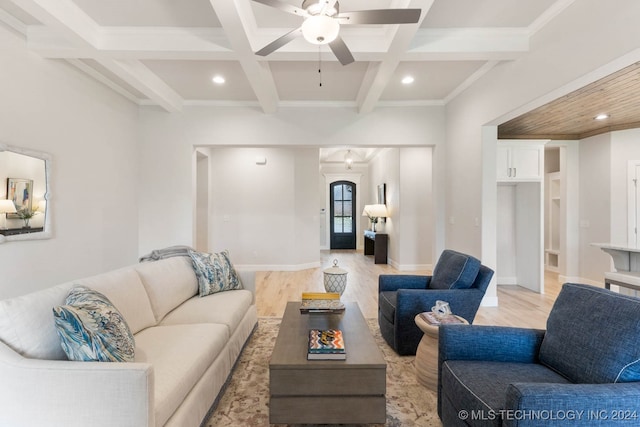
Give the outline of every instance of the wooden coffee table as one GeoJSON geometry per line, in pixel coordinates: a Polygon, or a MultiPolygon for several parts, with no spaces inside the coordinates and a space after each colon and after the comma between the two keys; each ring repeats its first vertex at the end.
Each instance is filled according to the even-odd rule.
{"type": "Polygon", "coordinates": [[[299,310],[300,302],[288,302],[269,365],[270,381],[270,424],[319,424],[386,423],[386,363],[357,304],[345,302],[345,311],[341,313],[319,313],[301,314],[299,310]],[[346,360],[307,360],[308,330],[314,328],[322,329],[337,328],[343,331],[347,356],[346,360]]]}

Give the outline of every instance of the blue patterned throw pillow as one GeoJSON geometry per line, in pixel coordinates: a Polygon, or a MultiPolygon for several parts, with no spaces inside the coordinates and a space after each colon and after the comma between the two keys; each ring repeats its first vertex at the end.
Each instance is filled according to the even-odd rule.
{"type": "Polygon", "coordinates": [[[228,250],[223,252],[212,254],[193,251],[189,251],[193,266],[195,272],[198,280],[199,290],[199,295],[204,296],[227,290],[242,289],[242,285],[229,257],[228,250]]]}
{"type": "Polygon", "coordinates": [[[61,345],[69,360],[79,361],[130,362],[134,361],[135,347],[134,337],[121,313],[117,310],[106,296],[85,286],[77,286],[71,290],[65,301],[65,305],[53,308],[53,312],[57,332],[61,339],[61,345]]]}

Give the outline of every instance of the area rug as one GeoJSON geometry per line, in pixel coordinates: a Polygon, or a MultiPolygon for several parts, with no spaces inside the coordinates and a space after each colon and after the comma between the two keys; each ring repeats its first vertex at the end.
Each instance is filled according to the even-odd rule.
{"type": "MultiPolygon", "coordinates": [[[[278,331],[281,319],[260,317],[257,328],[245,348],[235,368],[224,392],[208,421],[202,425],[209,427],[237,426],[274,427],[282,427],[286,425],[269,425],[268,391],[269,381],[268,364],[278,331]]],[[[442,427],[436,411],[436,393],[417,383],[413,356],[399,356],[384,342],[375,319],[367,319],[369,326],[387,362],[387,420],[384,425],[380,424],[369,426],[418,427],[442,427]]]]}

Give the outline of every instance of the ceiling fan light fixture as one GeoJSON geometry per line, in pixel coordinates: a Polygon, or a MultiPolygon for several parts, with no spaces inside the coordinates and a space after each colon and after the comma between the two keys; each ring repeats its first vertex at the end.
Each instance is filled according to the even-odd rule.
{"type": "Polygon", "coordinates": [[[353,161],[354,161],[350,150],[348,150],[344,157],[345,164],[345,168],[348,170],[352,169],[353,161]]]}
{"type": "Polygon", "coordinates": [[[309,43],[321,45],[330,43],[336,39],[339,33],[340,25],[338,21],[326,15],[316,15],[308,18],[304,21],[301,28],[303,36],[309,43]]]}

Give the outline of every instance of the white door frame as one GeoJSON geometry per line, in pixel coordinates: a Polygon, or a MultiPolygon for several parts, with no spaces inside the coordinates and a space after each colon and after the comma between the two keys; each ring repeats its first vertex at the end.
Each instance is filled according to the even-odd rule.
{"type": "Polygon", "coordinates": [[[628,221],[628,225],[627,229],[628,239],[627,243],[629,247],[636,248],[638,240],[637,238],[638,218],[637,205],[638,207],[637,192],[638,176],[637,171],[640,166],[640,160],[628,160],[628,177],[627,181],[628,197],[628,213],[627,217],[628,221]]]}

